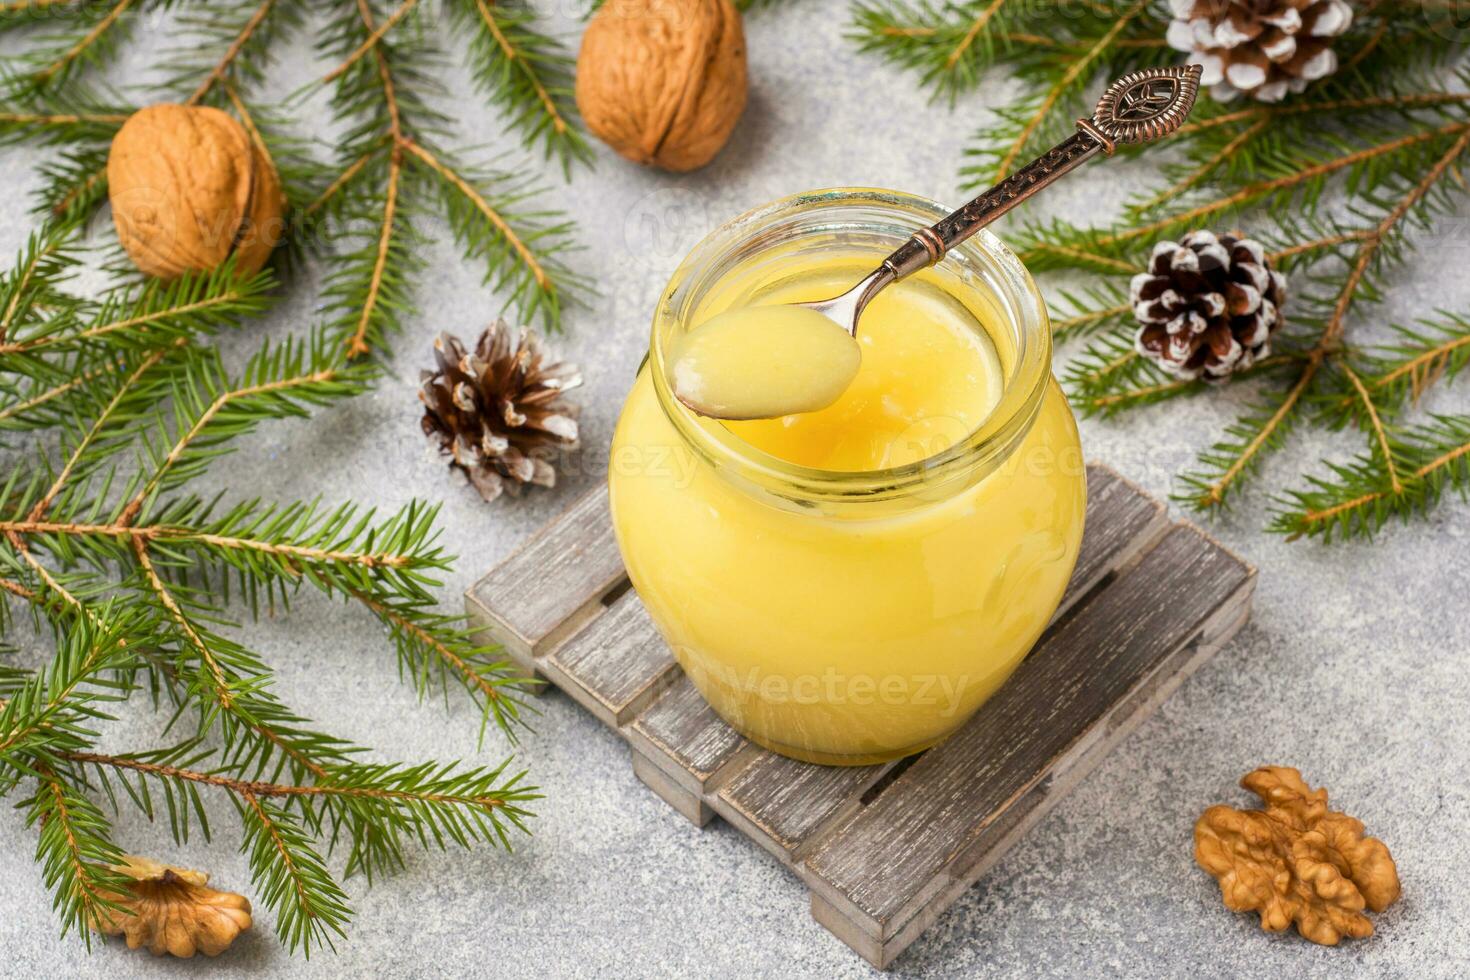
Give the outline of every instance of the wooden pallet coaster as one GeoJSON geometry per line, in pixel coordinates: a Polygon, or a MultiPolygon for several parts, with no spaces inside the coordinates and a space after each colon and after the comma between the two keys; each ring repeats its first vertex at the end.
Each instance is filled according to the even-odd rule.
{"type": "Polygon", "coordinates": [[[590,491],[466,593],[471,622],[521,666],[564,691],[629,742],[634,773],[673,807],[701,827],[718,814],[790,867],[809,888],[814,918],[874,965],[884,969],[1193,671],[1225,643],[1247,619],[1256,572],[1193,526],[1168,522],[1162,505],[1105,467],[1089,465],[1086,530],[1074,576],[1053,622],[1012,677],[955,736],[919,755],[884,765],[830,768],[791,760],[754,745],[720,721],[683,674],[628,584],[611,528],[605,487],[590,491]]]}

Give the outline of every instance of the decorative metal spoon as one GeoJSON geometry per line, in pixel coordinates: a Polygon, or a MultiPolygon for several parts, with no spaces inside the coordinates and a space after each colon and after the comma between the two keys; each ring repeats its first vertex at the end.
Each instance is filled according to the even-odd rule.
{"type": "Polygon", "coordinates": [[[1130,73],[1113,82],[1100,98],[1092,118],[1079,119],[1076,133],[940,221],[919,231],[885,259],[879,267],[845,294],[831,299],[798,304],[828,316],[854,336],[863,310],[880,290],[940,261],[946,252],[1101,152],[1111,156],[1119,144],[1151,142],[1177,131],[1191,110],[1197,96],[1202,67],[1194,65],[1151,69],[1130,73]]]}
{"type": "MultiPolygon", "coordinates": [[[[1188,66],[1143,69],[1115,80],[1103,94],[1092,117],[1078,120],[1076,133],[932,226],[920,230],[882,261],[881,265],[844,294],[831,299],[788,305],[813,310],[829,319],[855,338],[862,311],[881,290],[941,261],[947,251],[1098,154],[1112,155],[1118,144],[1151,142],[1177,131],[1192,109],[1198,92],[1202,67],[1188,66]]],[[[700,395],[693,385],[688,392],[675,385],[675,394],[689,407],[700,414],[723,418],[766,417],[728,410],[700,395]]]]}

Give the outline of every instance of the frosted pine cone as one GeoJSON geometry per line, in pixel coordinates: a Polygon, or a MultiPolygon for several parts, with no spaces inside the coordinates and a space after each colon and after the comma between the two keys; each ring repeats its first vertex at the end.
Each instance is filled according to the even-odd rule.
{"type": "Polygon", "coordinates": [[[582,383],[576,367],[557,362],[548,363],[536,337],[524,328],[517,335],[502,318],[490,326],[479,339],[474,351],[468,354],[457,338],[441,333],[434,343],[437,371],[423,371],[420,398],[426,409],[421,424],[426,435],[437,437],[452,466],[463,470],[484,499],[491,502],[505,490],[516,496],[525,485],[553,486],[557,475],[552,461],[558,453],[577,448],[579,407],[565,400],[562,393],[582,383]]]}
{"type": "Polygon", "coordinates": [[[1299,93],[1311,82],[1334,73],[1338,62],[1330,44],[1352,24],[1353,11],[1344,0],[1169,0],[1173,18],[1167,32],[1167,44],[1179,50],[1191,53],[1204,70],[1201,83],[1212,87],[1214,98],[1225,101],[1243,92],[1265,102],[1279,102],[1288,92],[1299,93]]]}
{"type": "Polygon", "coordinates": [[[1286,297],[1286,279],[1271,268],[1262,247],[1252,240],[1200,230],[1187,233],[1180,242],[1160,242],[1155,245],[1148,272],[1135,276],[1131,283],[1131,301],[1140,325],[1135,341],[1136,349],[1171,374],[1184,379],[1219,381],[1270,353],[1270,337],[1283,321],[1280,311],[1286,297]]]}

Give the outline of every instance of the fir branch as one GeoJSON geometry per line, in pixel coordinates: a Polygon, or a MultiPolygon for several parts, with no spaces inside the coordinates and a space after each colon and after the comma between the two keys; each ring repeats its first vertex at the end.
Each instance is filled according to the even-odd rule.
{"type": "Polygon", "coordinates": [[[467,848],[480,841],[510,849],[510,829],[526,832],[527,805],[540,797],[535,787],[524,784],[525,772],[508,773],[508,761],[497,766],[461,769],[453,765],[349,764],[333,772],[331,783],[287,784],[238,778],[220,770],[196,768],[211,757],[208,751],[197,751],[197,740],[175,748],[142,755],[108,755],[91,752],[67,752],[62,758],[91,768],[111,796],[109,772],[135,779],[122,781],[134,803],[151,818],[155,810],[150,782],[164,788],[176,837],[187,837],[189,814],[174,804],[175,798],[190,800],[201,817],[204,812],[195,790],[200,787],[223,790],[239,801],[281,799],[302,815],[303,825],[318,834],[330,830],[333,843],[345,832],[352,848],[347,863],[347,876],[362,872],[369,876],[402,866],[404,840],[433,841],[442,849],[450,843],[467,848]]]}
{"type": "Polygon", "coordinates": [[[59,637],[56,653],[45,670],[29,676],[0,703],[0,788],[8,788],[24,777],[43,778],[36,761],[45,761],[52,752],[80,749],[96,734],[91,725],[109,719],[104,706],[125,696],[128,688],[124,672],[131,658],[131,647],[146,642],[154,621],[145,611],[137,610],[124,614],[112,606],[104,606],[98,613],[76,618],[59,637]]]}
{"type": "Polygon", "coordinates": [[[37,370],[37,358],[87,348],[151,349],[200,334],[205,334],[262,310],[271,280],[266,272],[247,279],[236,278],[229,263],[212,273],[185,276],[170,284],[155,282],[114,295],[94,309],[83,305],[48,318],[31,318],[24,331],[14,331],[10,339],[0,343],[0,356],[6,357],[6,369],[21,373],[37,370]]]}
{"type": "MultiPolygon", "coordinates": [[[[356,247],[340,253],[329,281],[325,308],[350,357],[360,357],[380,347],[412,305],[404,280],[420,266],[413,245],[418,236],[406,217],[429,190],[436,191],[457,238],[469,254],[484,260],[487,282],[502,290],[522,321],[538,317],[555,330],[568,298],[574,298],[580,283],[558,259],[569,248],[571,225],[558,214],[525,208],[524,202],[541,193],[538,185],[513,173],[474,173],[437,145],[444,119],[415,92],[415,65],[433,58],[412,40],[382,28],[367,0],[359,0],[351,23],[338,22],[323,44],[339,61],[332,75],[335,106],[357,125],[343,144],[343,165],[306,209],[313,220],[334,219],[344,222],[356,247]],[[363,191],[376,183],[382,191],[363,191]]],[[[507,43],[534,44],[531,36],[502,32],[507,43]]],[[[528,46],[522,53],[527,64],[543,64],[528,46]]],[[[512,84],[506,98],[516,98],[512,84]]]]}
{"type": "Polygon", "coordinates": [[[1390,442],[1388,431],[1367,389],[1354,371],[1348,365],[1342,365],[1341,369],[1359,398],[1379,456],[1379,461],[1388,475],[1391,490],[1394,495],[1402,494],[1404,489],[1390,442]]]}
{"type": "Polygon", "coordinates": [[[203,468],[229,440],[250,431],[265,418],[306,417],[309,408],[362,392],[375,374],[372,368],[336,366],[323,339],[319,334],[307,343],[288,341],[275,347],[265,346],[249,361],[239,381],[230,381],[215,353],[193,362],[184,378],[173,386],[173,400],[179,421],[175,438],[162,441],[167,450],[156,451],[152,473],[122,513],[121,522],[129,525],[144,509],[145,503],[157,492],[183,483],[203,468]]]}
{"type": "Polygon", "coordinates": [[[84,0],[4,0],[0,5],[0,18],[20,17],[31,16],[44,13],[55,8],[72,6],[80,4],[84,0]]]}
{"type": "Polygon", "coordinates": [[[426,695],[436,677],[445,690],[451,676],[482,708],[481,739],[491,718],[512,741],[521,710],[526,706],[522,694],[534,688],[535,680],[520,675],[497,647],[477,644],[460,619],[440,615],[424,610],[417,605],[370,594],[365,591],[352,591],[352,595],[388,626],[398,657],[400,673],[411,678],[420,696],[426,695]]]}
{"type": "Polygon", "coordinates": [[[1032,146],[1035,135],[1062,98],[1082,79],[1086,78],[1096,63],[1135,17],[1143,13],[1147,6],[1146,0],[1140,0],[1117,16],[1112,27],[1098,39],[1096,43],[1080,57],[1075,59],[1053,86],[1043,95],[1033,111],[1022,123],[1013,141],[1003,149],[996,165],[994,181],[998,182],[1010,174],[1021,157],[1032,146]]]}
{"type": "Polygon", "coordinates": [[[1281,500],[1271,528],[1292,538],[1318,537],[1325,541],[1358,536],[1371,536],[1394,516],[1406,520],[1435,506],[1448,488],[1465,494],[1470,485],[1470,416],[1433,416],[1429,424],[1416,427],[1391,442],[1391,451],[1406,475],[1396,487],[1384,481],[1382,461],[1371,454],[1346,464],[1329,464],[1331,478],[1309,477],[1307,489],[1291,490],[1281,500]]]}
{"type": "Polygon", "coordinates": [[[498,289],[509,291],[509,304],[515,305],[522,320],[542,315],[553,324],[559,323],[563,302],[563,289],[559,282],[575,286],[581,284],[555,258],[568,247],[569,222],[547,225],[539,212],[514,214],[508,211],[521,201],[536,196],[539,189],[534,184],[516,185],[510,174],[495,175],[489,181],[509,188],[493,203],[462,174],[413,140],[404,140],[402,148],[429,169],[443,183],[449,219],[458,240],[473,253],[486,259],[487,277],[498,289]],[[505,261],[511,255],[516,261],[505,261]]]}
{"type": "Polygon", "coordinates": [[[333,878],[296,817],[250,792],[240,794],[239,810],[246,833],[242,848],[248,856],[254,882],[275,914],[277,936],[293,953],[299,946],[309,958],[313,944],[332,946],[332,936],[343,937],[351,912],[346,895],[333,878]]]}
{"type": "Polygon", "coordinates": [[[134,421],[142,417],[145,409],[152,406],[156,393],[156,388],[143,386],[142,382],[173,350],[165,346],[140,359],[136,367],[126,376],[83,434],[74,444],[71,451],[48,489],[37,501],[26,517],[29,522],[40,521],[69,480],[89,462],[94,462],[130,440],[133,432],[126,428],[119,432],[111,432],[105,441],[103,436],[120,412],[134,421]]]}
{"type": "Polygon", "coordinates": [[[247,0],[255,5],[241,23],[237,4],[226,9],[212,8],[199,11],[187,23],[193,35],[173,53],[169,67],[170,80],[165,83],[167,87],[190,91],[184,104],[193,105],[203,104],[213,91],[234,76],[247,78],[253,82],[262,79],[272,33],[270,18],[284,7],[287,11],[275,29],[299,26],[294,0],[247,0]],[[199,57],[210,57],[221,39],[229,39],[212,65],[200,65],[199,57]]]}
{"type": "MultiPolygon", "coordinates": [[[[418,0],[402,0],[401,4],[379,25],[371,29],[370,34],[335,68],[322,78],[322,83],[329,83],[341,77],[362,57],[375,50],[378,44],[389,31],[405,16],[411,12],[417,4],[418,0]]],[[[370,15],[364,14],[365,21],[370,21],[370,15]]],[[[367,9],[362,4],[359,9],[367,9]]]]}
{"type": "MultiPolygon", "coordinates": [[[[145,0],[121,0],[98,19],[85,14],[60,48],[31,51],[23,64],[60,67],[11,89],[21,97],[0,116],[0,140],[23,139],[64,148],[43,170],[42,202],[49,222],[0,281],[0,426],[36,435],[0,483],[0,591],[29,605],[56,636],[56,651],[43,672],[0,671],[0,792],[33,779],[44,870],[68,929],[90,927],[113,875],[106,820],[87,794],[98,788],[117,806],[119,788],[151,818],[164,807],[176,840],[208,827],[199,789],[225,788],[240,813],[253,877],[286,945],[309,950],[340,936],[351,913],[317,848],[349,840],[348,872],[373,874],[402,864],[403,844],[486,841],[506,847],[535,793],[505,769],[358,763],[357,747],[320,731],[269,693],[273,675],[260,657],[227,635],[231,583],[237,583],[255,612],[262,592],[274,609],[304,584],[362,604],[386,625],[401,667],[422,695],[433,683],[462,686],[509,735],[520,716],[524,684],[496,649],[478,646],[458,619],[434,611],[432,591],[449,560],[436,543],[435,510],[415,504],[383,519],[353,506],[204,501],[181,490],[263,420],[298,416],[369,386],[377,369],[344,362],[343,349],[365,314],[361,340],[376,349],[409,308],[408,284],[419,240],[412,224],[430,190],[442,198],[460,240],[519,308],[555,321],[575,280],[560,263],[568,225],[526,201],[537,189],[515,176],[472,171],[437,144],[447,120],[425,103],[424,44],[407,27],[414,0],[381,22],[367,0],[354,0],[349,24],[334,16],[325,47],[355,57],[337,76],[333,102],[345,123],[341,168],[326,175],[241,94],[268,66],[272,40],[296,25],[303,6],[291,0],[235,0],[180,12],[185,41],[164,59],[165,86],[190,103],[231,107],[256,143],[271,148],[291,198],[313,220],[346,222],[325,237],[332,248],[327,325],[305,342],[263,347],[236,375],[200,339],[264,308],[269,280],[236,278],[229,268],[172,283],[124,283],[91,300],[69,295],[62,281],[78,266],[71,242],[106,192],[106,146],[131,109],[91,93],[77,81],[82,66],[101,62],[145,0]],[[111,706],[137,688],[141,673],[198,717],[198,731],[184,748],[132,757],[104,756],[93,744],[111,706]]],[[[470,12],[497,35],[511,105],[533,94],[536,114],[561,113],[566,78],[526,13],[482,5],[470,12]]],[[[549,132],[577,147],[575,129],[527,120],[527,135],[549,132]]]]}
{"type": "MultiPolygon", "coordinates": [[[[1298,196],[1316,197],[1321,195],[1327,177],[1448,136],[1463,138],[1470,129],[1470,124],[1455,121],[1428,131],[1412,133],[1377,145],[1343,153],[1331,159],[1282,176],[1248,184],[1235,191],[1175,214],[1121,231],[1090,238],[1090,244],[1106,258],[1113,258],[1109,253],[1142,240],[1151,241],[1179,230],[1195,227],[1205,218],[1215,218],[1269,198],[1276,199],[1285,191],[1298,196]]],[[[1043,247],[1039,243],[1027,241],[1023,246],[1022,261],[1029,261],[1035,251],[1043,247]]]]}
{"type": "Polygon", "coordinates": [[[1349,312],[1377,255],[1403,220],[1414,211],[1470,144],[1470,128],[1464,128],[1453,144],[1398,201],[1358,245],[1356,257],[1317,342],[1309,354],[1301,375],[1274,412],[1267,417],[1257,413],[1246,416],[1230,431],[1237,439],[1219,443],[1200,458],[1207,470],[1184,476],[1184,484],[1192,489],[1181,498],[1202,509],[1223,505],[1229,491],[1241,478],[1253,471],[1260,454],[1279,447],[1295,410],[1310,389],[1326,358],[1335,352],[1349,312]]]}
{"type": "Polygon", "coordinates": [[[1254,472],[1264,454],[1281,447],[1297,418],[1296,410],[1316,377],[1321,365],[1321,359],[1310,360],[1285,394],[1274,395],[1241,417],[1226,429],[1226,437],[1199,455],[1199,464],[1206,469],[1183,474],[1180,479],[1186,490],[1174,495],[1174,499],[1187,503],[1198,510],[1223,506],[1245,477],[1254,472]]]}
{"type": "Polygon", "coordinates": [[[125,878],[112,867],[122,862],[122,852],[111,840],[111,827],[105,816],[94,804],[58,778],[48,766],[40,766],[36,794],[19,804],[28,809],[27,824],[39,828],[36,858],[42,866],[45,885],[55,893],[54,906],[61,918],[63,937],[72,931],[77,931],[90,951],[92,928],[108,910],[122,910],[117,900],[125,891],[125,878]]]}
{"type": "Polygon", "coordinates": [[[575,163],[590,164],[593,159],[591,148],[579,129],[573,93],[572,59],[559,42],[535,29],[535,14],[518,4],[483,0],[453,0],[448,8],[459,24],[473,31],[469,50],[476,85],[510,114],[509,126],[529,144],[541,143],[548,159],[556,158],[568,178],[575,163]]]}
{"type": "Polygon", "coordinates": [[[1405,402],[1417,403],[1427,389],[1441,379],[1455,377],[1470,361],[1470,318],[1445,312],[1439,320],[1420,320],[1418,330],[1396,326],[1401,340],[1398,344],[1381,347],[1366,363],[1366,383],[1372,391],[1372,397],[1395,408],[1405,402]]]}
{"type": "Polygon", "coordinates": [[[111,41],[115,39],[115,31],[124,15],[136,0],[117,0],[107,12],[80,37],[26,78],[28,83],[37,87],[43,87],[63,81],[81,66],[98,62],[111,50],[111,41]]]}
{"type": "Polygon", "coordinates": [[[107,194],[106,168],[107,150],[106,145],[91,145],[74,148],[63,154],[59,160],[42,167],[42,173],[45,179],[37,210],[60,224],[77,224],[87,220],[107,194]]]}

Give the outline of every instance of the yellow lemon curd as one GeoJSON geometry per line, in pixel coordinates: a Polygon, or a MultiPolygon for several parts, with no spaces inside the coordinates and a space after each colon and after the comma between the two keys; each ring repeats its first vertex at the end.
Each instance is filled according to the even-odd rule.
{"type": "MultiPolygon", "coordinates": [[[[901,757],[936,743],[969,718],[1015,669],[1052,616],[1073,569],[1082,531],[1086,489],[1075,421],[1043,363],[1024,419],[995,418],[1016,360],[1017,334],[983,290],[928,272],[884,290],[864,313],[858,334],[862,357],[856,377],[836,401],[820,411],[758,421],[720,422],[690,414],[654,376],[659,357],[643,367],[628,398],[614,436],[610,466],[611,513],[626,566],[640,599],[694,684],[726,722],[756,743],[797,758],[827,764],[865,764],[901,757]],[[1012,433],[1003,453],[974,435],[986,426],[1012,433]]],[[[734,271],[708,290],[685,321],[692,326],[739,305],[800,302],[837,294],[875,264],[872,254],[835,247],[734,271]]]]}
{"type": "Polygon", "coordinates": [[[722,419],[764,419],[817,411],[833,404],[851,384],[860,366],[860,349],[853,337],[833,320],[815,310],[791,305],[741,307],[718,314],[677,340],[671,355],[672,388],[679,399],[701,414],[722,419]]]}

